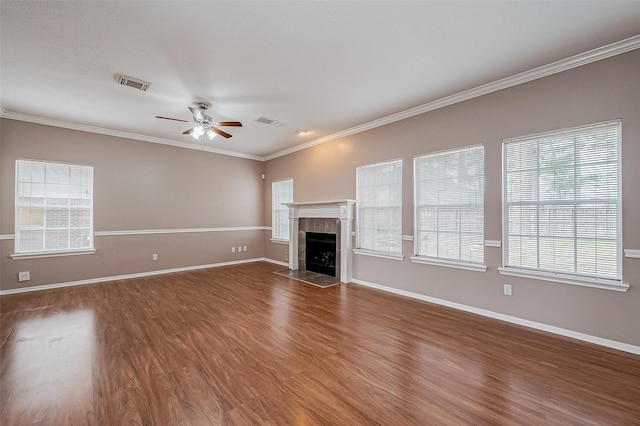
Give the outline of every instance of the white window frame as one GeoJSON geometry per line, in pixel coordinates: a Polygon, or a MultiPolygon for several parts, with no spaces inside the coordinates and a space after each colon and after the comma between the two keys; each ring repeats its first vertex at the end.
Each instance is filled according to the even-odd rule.
{"type": "MultiPolygon", "coordinates": [[[[501,274],[538,279],[555,282],[599,288],[620,291],[626,291],[630,286],[622,281],[622,261],[623,257],[622,242],[622,222],[621,218],[622,208],[622,126],[620,119],[605,122],[514,138],[503,141],[503,264],[503,268],[498,268],[501,274]],[[594,197],[587,199],[577,199],[574,194],[574,199],[541,200],[538,193],[537,200],[513,202],[508,202],[508,170],[507,147],[512,144],[538,141],[556,136],[560,137],[564,135],[585,133],[600,127],[616,127],[618,136],[616,165],[617,169],[617,197],[613,199],[607,199],[606,203],[617,205],[616,218],[616,276],[598,275],[597,271],[593,274],[579,273],[576,265],[573,272],[540,268],[540,251],[536,252],[536,263],[539,267],[526,267],[509,262],[509,256],[509,206],[525,205],[536,207],[539,216],[540,207],[556,204],[573,206],[574,246],[573,263],[577,265],[577,251],[579,237],[577,231],[579,224],[577,220],[577,206],[604,203],[605,201],[594,197]]],[[[537,215],[535,238],[539,241],[542,237],[552,239],[557,237],[541,235],[539,217],[537,215]]],[[[574,179],[577,174],[575,156],[577,155],[574,147],[574,179]]],[[[536,174],[540,169],[539,156],[536,162],[536,174]]],[[[593,166],[593,163],[581,163],[586,164],[593,166]]],[[[540,187],[540,182],[535,184],[540,187]]]]}
{"type": "MultiPolygon", "coordinates": [[[[356,169],[356,221],[357,225],[356,232],[356,248],[353,250],[355,254],[386,258],[396,260],[403,260],[402,250],[402,170],[403,164],[402,159],[394,159],[358,166],[356,169]],[[366,169],[370,170],[376,168],[389,166],[390,165],[399,165],[400,172],[399,186],[393,190],[399,192],[395,195],[397,200],[399,200],[399,205],[395,206],[379,206],[375,205],[367,206],[363,205],[361,194],[363,188],[361,185],[361,174],[366,169]],[[397,229],[390,228],[386,230],[392,234],[391,242],[389,251],[374,247],[369,247],[363,242],[364,238],[363,233],[364,229],[361,225],[363,222],[363,213],[365,209],[380,210],[395,210],[398,215],[398,222],[399,224],[397,229]],[[394,249],[393,242],[397,242],[397,248],[394,249]]],[[[376,222],[376,229],[378,225],[376,222]]]]}
{"type": "Polygon", "coordinates": [[[294,180],[290,178],[272,182],[272,242],[288,242],[290,238],[289,233],[289,221],[288,217],[289,213],[289,208],[281,204],[286,203],[293,203],[294,180]],[[282,185],[290,185],[290,193],[291,197],[283,197],[281,191],[277,188],[282,185]],[[286,223],[283,221],[279,221],[283,213],[286,214],[287,219],[286,223]],[[286,232],[280,232],[286,230],[286,232]]]}
{"type": "Polygon", "coordinates": [[[473,145],[425,154],[414,157],[414,250],[415,256],[410,257],[412,262],[484,272],[488,269],[484,263],[484,188],[485,184],[484,163],[484,148],[482,144],[473,145]],[[430,204],[420,204],[419,193],[421,189],[421,182],[419,174],[419,162],[429,158],[438,158],[445,162],[448,156],[475,150],[480,150],[482,154],[480,182],[479,180],[480,191],[473,193],[480,201],[474,205],[446,202],[438,202],[430,204]],[[438,253],[431,255],[421,253],[421,235],[422,230],[419,223],[421,210],[430,208],[436,210],[445,209],[458,212],[457,231],[442,231],[438,225],[435,230],[438,236],[442,233],[452,235],[457,235],[459,248],[457,257],[447,257],[438,253]],[[465,206],[470,207],[474,210],[480,209],[481,221],[480,242],[478,250],[480,250],[481,260],[476,262],[463,258],[463,250],[472,248],[463,244],[462,240],[464,235],[477,235],[479,232],[463,231],[462,226],[461,214],[465,211],[465,206]]]}
{"type": "MultiPolygon", "coordinates": [[[[14,259],[22,259],[84,254],[91,254],[95,252],[94,243],[94,212],[93,205],[94,201],[93,184],[94,169],[92,166],[37,160],[17,159],[15,165],[15,191],[14,195],[15,207],[14,228],[15,226],[14,245],[15,254],[10,256],[14,259]],[[80,169],[84,174],[88,172],[89,182],[83,186],[90,187],[90,197],[87,204],[75,208],[78,209],[89,209],[89,224],[78,228],[71,226],[72,213],[74,209],[72,205],[71,186],[79,186],[70,182],[67,184],[59,183],[55,185],[66,187],[65,191],[70,195],[66,197],[54,197],[51,188],[47,183],[46,166],[67,167],[70,173],[73,169],[80,169]],[[67,207],[69,212],[68,225],[61,227],[47,226],[47,212],[53,209],[61,210],[65,205],[48,204],[48,200],[61,199],[68,199],[67,207]],[[26,250],[21,247],[21,231],[29,229],[42,230],[43,236],[42,250],[26,250]],[[46,230],[58,229],[69,233],[69,239],[66,246],[61,248],[46,248],[46,230]],[[42,185],[42,196],[38,197],[43,199],[42,203],[35,204],[20,200],[20,184],[25,184],[25,188],[33,189],[28,185],[42,185]],[[21,225],[20,209],[42,209],[42,225],[21,225]],[[28,165],[40,165],[44,167],[45,171],[42,182],[35,182],[20,174],[21,164],[28,165]],[[72,229],[87,229],[87,234],[83,237],[89,239],[85,247],[71,248],[72,229]]],[[[87,197],[81,197],[82,200],[87,201],[87,197]]]]}

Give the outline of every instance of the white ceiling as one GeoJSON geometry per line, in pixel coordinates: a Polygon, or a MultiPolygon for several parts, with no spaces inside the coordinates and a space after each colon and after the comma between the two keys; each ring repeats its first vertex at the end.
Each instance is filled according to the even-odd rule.
{"type": "Polygon", "coordinates": [[[88,129],[188,147],[198,147],[189,136],[180,134],[191,125],[154,118],[158,115],[190,120],[189,106],[199,99],[213,103],[210,112],[217,121],[240,120],[244,128],[223,128],[235,137],[214,139],[212,148],[260,158],[361,126],[372,121],[640,34],[640,2],[549,2],[401,2],[395,1],[341,2],[150,2],[71,2],[1,1],[1,103],[4,117],[88,129]],[[115,83],[114,73],[122,73],[152,82],[147,93],[115,83]],[[285,123],[281,128],[254,122],[262,115],[285,123]],[[298,129],[311,130],[307,136],[296,135],[298,129]]]}

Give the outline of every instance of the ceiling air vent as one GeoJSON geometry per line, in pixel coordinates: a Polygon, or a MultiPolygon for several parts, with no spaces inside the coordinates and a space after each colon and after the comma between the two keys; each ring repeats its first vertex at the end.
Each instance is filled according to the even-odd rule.
{"type": "Polygon", "coordinates": [[[128,76],[121,74],[116,74],[115,77],[116,81],[120,84],[127,86],[144,91],[147,91],[151,83],[143,80],[128,76]]]}
{"type": "Polygon", "coordinates": [[[269,125],[276,127],[280,127],[284,125],[284,124],[275,120],[262,116],[254,120],[257,122],[269,125]]]}

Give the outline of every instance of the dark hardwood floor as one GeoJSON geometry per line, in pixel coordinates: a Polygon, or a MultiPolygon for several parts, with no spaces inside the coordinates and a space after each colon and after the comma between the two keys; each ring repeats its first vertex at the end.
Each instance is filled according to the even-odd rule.
{"type": "Polygon", "coordinates": [[[264,425],[445,425],[522,424],[545,425],[640,425],[640,356],[630,355],[352,284],[320,288],[272,273],[283,267],[258,263],[0,297],[1,425],[264,425]]]}

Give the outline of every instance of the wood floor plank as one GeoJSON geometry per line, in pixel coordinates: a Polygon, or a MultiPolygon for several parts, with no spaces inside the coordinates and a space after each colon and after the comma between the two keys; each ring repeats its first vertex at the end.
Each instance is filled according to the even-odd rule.
{"type": "Polygon", "coordinates": [[[352,284],[321,289],[272,273],[282,267],[260,262],[248,264],[0,297],[0,424],[5,425],[335,425],[480,425],[640,425],[640,357],[352,284]]]}

